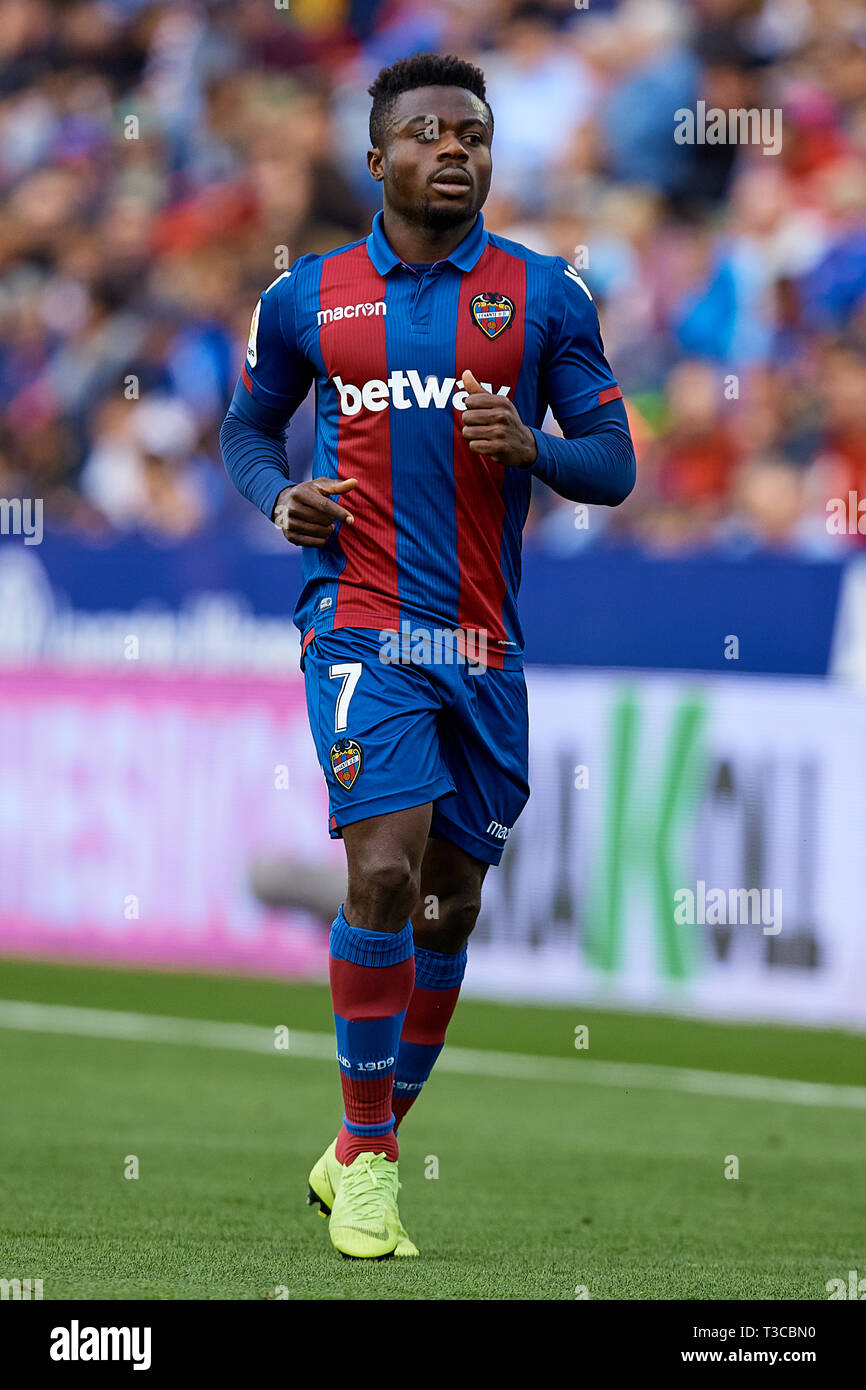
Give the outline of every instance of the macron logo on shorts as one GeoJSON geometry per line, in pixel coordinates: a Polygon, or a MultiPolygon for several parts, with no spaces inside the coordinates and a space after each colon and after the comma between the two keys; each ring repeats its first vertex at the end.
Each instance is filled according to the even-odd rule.
{"type": "Polygon", "coordinates": [[[488,826],[486,833],[495,839],[504,841],[508,839],[511,827],[507,827],[496,821],[491,821],[488,826]]]}
{"type": "MultiPolygon", "coordinates": [[[[467,392],[461,387],[455,391],[458,383],[455,377],[440,378],[431,375],[422,380],[417,370],[391,372],[387,380],[372,379],[360,386],[343,382],[339,375],[332,378],[339,395],[341,415],[354,416],[364,408],[370,411],[383,411],[390,405],[399,410],[410,409],[414,404],[423,409],[446,409],[450,403],[458,411],[466,410],[467,392]]],[[[497,388],[495,394],[508,397],[511,386],[505,385],[497,388]]],[[[492,394],[494,389],[490,383],[481,382],[482,389],[492,394]]]]}

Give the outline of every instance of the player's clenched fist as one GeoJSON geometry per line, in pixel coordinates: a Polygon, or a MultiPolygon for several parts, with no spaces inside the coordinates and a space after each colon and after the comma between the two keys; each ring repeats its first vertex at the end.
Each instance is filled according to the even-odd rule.
{"type": "Polygon", "coordinates": [[[354,517],[343,507],[332,500],[333,494],[343,494],[357,486],[357,479],[353,478],[338,481],[328,477],[321,477],[287,487],[279,493],[271,518],[283,532],[287,540],[300,546],[319,547],[325,544],[332,534],[337,521],[354,524],[354,517]]]}
{"type": "Polygon", "coordinates": [[[526,466],[537,458],[537,446],[533,434],[522,422],[515,406],[508,398],[485,391],[469,370],[462,373],[462,383],[467,395],[466,409],[462,412],[462,434],[471,451],[481,454],[505,466],[526,466]]]}

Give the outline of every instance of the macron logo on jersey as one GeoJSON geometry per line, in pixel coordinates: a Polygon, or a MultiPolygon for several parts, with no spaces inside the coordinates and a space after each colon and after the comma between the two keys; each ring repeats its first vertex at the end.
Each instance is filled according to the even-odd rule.
{"type": "Polygon", "coordinates": [[[572,283],[576,283],[584,292],[591,302],[594,302],[591,294],[587,286],[575,268],[570,265],[564,266],[564,272],[566,276],[572,283]]]}
{"type": "MultiPolygon", "coordinates": [[[[437,409],[446,409],[450,402],[457,411],[466,410],[467,393],[463,387],[456,391],[457,379],[452,377],[440,378],[430,375],[423,380],[416,370],[402,371],[391,372],[387,380],[372,379],[359,386],[343,382],[339,376],[334,376],[332,380],[339,394],[341,414],[352,417],[364,409],[377,412],[384,410],[390,405],[399,410],[408,409],[414,405],[427,410],[431,405],[437,409]]],[[[507,396],[511,387],[507,385],[497,388],[495,395],[507,396]]],[[[481,381],[482,389],[493,394],[493,386],[481,381]]]]}
{"type": "Polygon", "coordinates": [[[317,314],[317,322],[319,326],[323,324],[348,318],[377,316],[386,314],[386,303],[383,299],[376,302],[369,302],[320,310],[317,314]]]}

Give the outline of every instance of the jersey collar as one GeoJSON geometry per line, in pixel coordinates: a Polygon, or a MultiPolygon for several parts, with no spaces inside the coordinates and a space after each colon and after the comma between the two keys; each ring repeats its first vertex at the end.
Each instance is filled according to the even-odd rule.
{"type": "MultiPolygon", "coordinates": [[[[487,245],[488,237],[480,211],[473,226],[465,238],[445,260],[461,271],[469,271],[476,265],[487,245]]],[[[378,274],[385,276],[402,262],[388,241],[383,228],[383,214],[381,210],[373,218],[372,231],[365,241],[369,257],[378,274]]]]}

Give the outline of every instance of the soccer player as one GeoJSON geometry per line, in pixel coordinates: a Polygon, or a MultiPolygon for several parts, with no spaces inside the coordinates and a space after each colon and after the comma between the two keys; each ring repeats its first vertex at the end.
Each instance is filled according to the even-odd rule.
{"type": "Polygon", "coordinates": [[[517,602],[523,530],[534,476],[572,501],[616,506],[634,487],[635,461],[620,390],[603,353],[596,311],[584,281],[564,258],[542,256],[486,230],[481,213],[491,181],[493,122],[480,69],[455,57],[421,54],[382,70],[373,84],[368,169],[384,196],[368,238],[323,255],[303,255],[263,293],[253,317],[245,364],[221,433],[224,460],[236,487],[303,550],[303,585],[296,609],[310,725],[329,791],[329,833],[344,840],[349,886],[330,933],[330,976],[345,1116],[340,1132],[310,1173],[310,1197],[328,1214],[332,1244],[348,1258],[418,1254],[401,1223],[397,1203],[397,1129],[431,1073],[456,1005],[487,868],[499,863],[507,838],[527,800],[528,716],[517,602]],[[287,481],[285,426],[314,383],[316,390],[316,457],[312,481],[287,481]],[[540,431],[549,404],[565,437],[540,431]]]}

